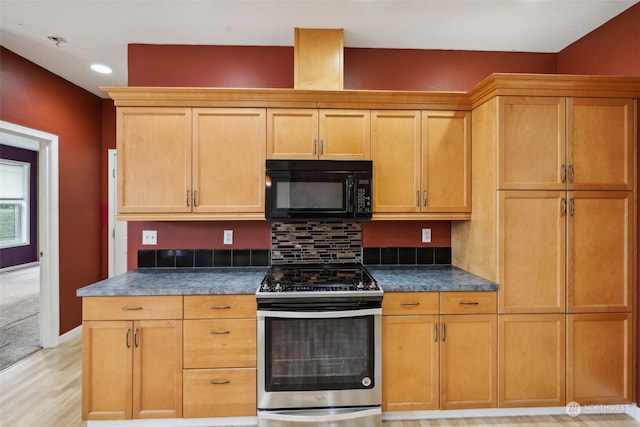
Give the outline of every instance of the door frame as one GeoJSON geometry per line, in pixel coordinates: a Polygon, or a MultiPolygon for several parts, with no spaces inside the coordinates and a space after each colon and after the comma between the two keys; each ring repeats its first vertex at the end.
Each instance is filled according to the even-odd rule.
{"type": "Polygon", "coordinates": [[[0,144],[31,150],[38,152],[38,245],[40,269],[40,344],[44,349],[58,346],[60,342],[59,273],[59,222],[58,139],[56,135],[33,129],[0,120],[0,144]]]}
{"type": "Polygon", "coordinates": [[[117,254],[116,249],[126,247],[127,231],[127,227],[126,222],[118,221],[116,216],[117,206],[117,149],[108,149],[108,178],[107,176],[108,187],[108,276],[112,277],[127,270],[127,255],[125,251],[124,255],[124,259],[118,259],[118,257],[123,257],[123,253],[117,254]]]}

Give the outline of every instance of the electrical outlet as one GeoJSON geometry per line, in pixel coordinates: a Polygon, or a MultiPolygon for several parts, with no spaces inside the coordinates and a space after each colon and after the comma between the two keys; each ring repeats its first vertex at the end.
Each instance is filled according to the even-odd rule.
{"type": "Polygon", "coordinates": [[[423,228],[422,231],[422,243],[430,243],[431,241],[431,229],[429,228],[423,228]]]}
{"type": "Polygon", "coordinates": [[[142,244],[145,245],[157,245],[157,230],[143,230],[142,233],[142,244]]]}
{"type": "Polygon", "coordinates": [[[233,244],[233,230],[224,230],[223,239],[223,244],[227,244],[229,245],[233,244]]]}

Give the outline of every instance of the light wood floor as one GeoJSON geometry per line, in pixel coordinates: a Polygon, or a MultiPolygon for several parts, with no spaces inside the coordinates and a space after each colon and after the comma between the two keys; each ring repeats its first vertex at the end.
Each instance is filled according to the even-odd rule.
{"type": "MultiPolygon", "coordinates": [[[[32,355],[20,363],[0,373],[0,427],[86,427],[86,422],[81,422],[81,337],[78,336],[54,349],[44,349],[32,355]]],[[[582,415],[575,418],[563,416],[507,417],[448,419],[438,419],[414,421],[384,421],[384,427],[468,426],[505,426],[528,427],[562,426],[573,427],[636,427],[640,424],[627,415],[582,415]]]]}

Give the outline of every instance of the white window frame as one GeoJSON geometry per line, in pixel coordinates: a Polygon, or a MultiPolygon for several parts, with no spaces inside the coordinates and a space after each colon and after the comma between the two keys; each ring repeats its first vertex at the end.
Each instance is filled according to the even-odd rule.
{"type": "Polygon", "coordinates": [[[5,159],[0,159],[0,164],[4,164],[12,166],[17,166],[22,168],[23,187],[25,190],[24,198],[2,198],[0,194],[0,204],[12,204],[20,207],[21,211],[18,225],[20,232],[16,239],[9,241],[0,241],[0,248],[3,249],[30,245],[30,168],[30,163],[5,159]]]}

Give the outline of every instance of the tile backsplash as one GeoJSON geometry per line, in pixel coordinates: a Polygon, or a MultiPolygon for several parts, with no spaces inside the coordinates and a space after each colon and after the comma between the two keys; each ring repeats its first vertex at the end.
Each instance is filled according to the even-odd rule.
{"type": "Polygon", "coordinates": [[[271,260],[272,264],[317,263],[362,263],[362,247],[361,224],[357,222],[329,221],[310,221],[308,222],[272,222],[272,245],[271,260]]]}
{"type": "Polygon", "coordinates": [[[451,247],[368,247],[363,249],[363,263],[366,265],[423,265],[446,264],[451,264],[451,247]]]}
{"type": "Polygon", "coordinates": [[[156,250],[138,250],[138,268],[193,268],[226,267],[270,266],[270,251],[267,249],[160,249],[156,250]]]}

